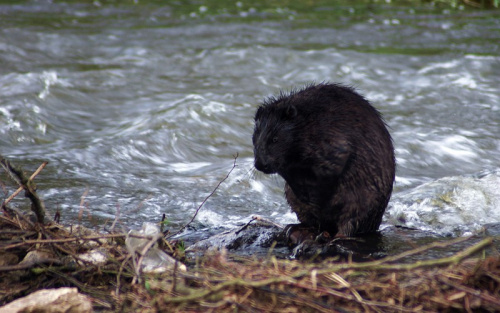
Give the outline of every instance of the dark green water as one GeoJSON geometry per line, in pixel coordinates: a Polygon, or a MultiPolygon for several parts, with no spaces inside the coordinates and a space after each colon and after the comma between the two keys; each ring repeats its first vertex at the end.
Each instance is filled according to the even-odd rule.
{"type": "MultiPolygon", "coordinates": [[[[64,223],[78,223],[78,212],[84,208],[84,223],[102,225],[113,219],[118,209],[123,227],[137,227],[146,221],[158,221],[165,212],[174,228],[187,223],[197,207],[232,167],[234,154],[238,153],[237,167],[200,212],[195,224],[197,228],[232,227],[258,214],[282,224],[296,221],[283,199],[281,178],[265,176],[254,171],[251,138],[254,111],[264,97],[312,82],[331,81],[354,86],[384,114],[395,141],[398,165],[395,192],[386,216],[386,224],[402,224],[444,234],[461,235],[477,231],[484,223],[500,223],[500,91],[500,11],[430,5],[411,5],[342,1],[332,4],[327,1],[269,1],[245,2],[215,1],[181,2],[153,1],[123,2],[83,2],[1,1],[0,6],[0,153],[33,172],[43,160],[51,163],[36,179],[51,216],[59,208],[64,223]],[[82,207],[80,198],[88,190],[82,207]]],[[[2,171],[0,180],[13,189],[2,171]]],[[[16,205],[22,206],[25,201],[18,197],[16,205]]]]}

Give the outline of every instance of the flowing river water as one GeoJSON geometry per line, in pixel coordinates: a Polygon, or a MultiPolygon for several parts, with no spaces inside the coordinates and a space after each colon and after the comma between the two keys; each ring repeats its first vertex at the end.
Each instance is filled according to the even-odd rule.
{"type": "MultiPolygon", "coordinates": [[[[397,155],[397,176],[394,192],[382,225],[403,225],[447,236],[459,236],[476,233],[486,224],[500,223],[500,11],[427,4],[408,6],[383,2],[350,1],[328,2],[235,1],[180,2],[141,1],[124,3],[76,1],[21,1],[16,4],[0,3],[0,154],[32,173],[44,160],[50,163],[36,179],[39,192],[44,199],[50,216],[60,209],[64,224],[108,225],[118,216],[122,228],[138,228],[144,222],[158,222],[165,213],[172,229],[177,229],[189,221],[200,204],[232,168],[237,154],[235,169],[203,206],[196,218],[193,229],[227,229],[248,221],[252,215],[259,215],[281,224],[296,222],[282,194],[283,182],[280,177],[263,175],[254,170],[251,136],[256,108],[265,97],[313,82],[331,81],[353,86],[383,113],[393,137],[397,155]]],[[[0,177],[3,186],[13,186],[3,171],[0,177]]],[[[13,205],[26,207],[26,201],[19,195],[13,205]]]]}

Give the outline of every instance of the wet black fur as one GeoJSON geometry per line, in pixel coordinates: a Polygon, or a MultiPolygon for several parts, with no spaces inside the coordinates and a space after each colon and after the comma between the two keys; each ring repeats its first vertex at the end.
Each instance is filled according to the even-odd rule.
{"type": "Polygon", "coordinates": [[[268,174],[277,173],[285,179],[285,195],[288,202],[302,224],[306,226],[328,231],[333,236],[349,236],[373,232],[378,229],[391,194],[395,175],[395,160],[392,139],[380,114],[368,101],[351,88],[336,84],[322,83],[286,93],[281,92],[279,96],[266,99],[256,112],[253,139],[256,169],[268,174]]]}

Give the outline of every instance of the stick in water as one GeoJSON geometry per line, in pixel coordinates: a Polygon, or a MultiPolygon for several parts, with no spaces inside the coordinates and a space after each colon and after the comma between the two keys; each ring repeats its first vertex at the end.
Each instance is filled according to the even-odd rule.
{"type": "Polygon", "coordinates": [[[200,210],[207,201],[217,190],[220,186],[229,176],[232,172],[236,166],[236,161],[238,157],[238,153],[235,154],[234,159],[233,165],[229,172],[227,174],[217,185],[213,190],[202,202],[196,210],[190,221],[182,227],[176,232],[167,237],[167,239],[172,237],[180,233],[193,222],[200,210]]]}

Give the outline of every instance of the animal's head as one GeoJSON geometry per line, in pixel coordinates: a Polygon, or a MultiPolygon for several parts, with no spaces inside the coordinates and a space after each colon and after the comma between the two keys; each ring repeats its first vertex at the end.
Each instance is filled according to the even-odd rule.
{"type": "Polygon", "coordinates": [[[269,98],[258,109],[255,116],[255,125],[252,139],[254,147],[255,165],[256,169],[267,174],[278,173],[284,169],[294,144],[296,121],[298,113],[296,107],[292,104],[280,99],[269,98]]]}

